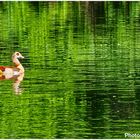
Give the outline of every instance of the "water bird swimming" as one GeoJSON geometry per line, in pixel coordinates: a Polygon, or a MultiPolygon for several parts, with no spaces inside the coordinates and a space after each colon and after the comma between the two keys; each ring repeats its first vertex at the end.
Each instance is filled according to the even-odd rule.
{"type": "Polygon", "coordinates": [[[19,59],[23,59],[24,57],[20,54],[22,53],[16,52],[12,55],[12,60],[14,64],[14,66],[0,66],[0,77],[1,81],[3,79],[11,79],[15,77],[19,76],[19,75],[24,73],[24,68],[21,64],[19,60],[19,59]]]}

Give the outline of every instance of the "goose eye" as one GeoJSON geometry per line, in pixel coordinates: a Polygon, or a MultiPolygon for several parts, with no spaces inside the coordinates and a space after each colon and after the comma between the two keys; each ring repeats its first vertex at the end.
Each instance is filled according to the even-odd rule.
{"type": "Polygon", "coordinates": [[[17,56],[19,56],[19,53],[16,53],[17,56]]]}

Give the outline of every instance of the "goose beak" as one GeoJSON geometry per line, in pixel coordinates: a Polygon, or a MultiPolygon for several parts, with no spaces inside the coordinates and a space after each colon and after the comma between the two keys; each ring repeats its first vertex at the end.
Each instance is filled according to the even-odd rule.
{"type": "Polygon", "coordinates": [[[24,59],[24,56],[21,56],[22,59],[24,59]]]}
{"type": "Polygon", "coordinates": [[[24,56],[20,55],[19,57],[18,55],[18,59],[24,59],[24,56]]]}

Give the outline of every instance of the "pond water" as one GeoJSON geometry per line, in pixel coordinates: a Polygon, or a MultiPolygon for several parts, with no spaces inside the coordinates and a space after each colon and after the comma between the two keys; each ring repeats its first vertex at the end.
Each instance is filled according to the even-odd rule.
{"type": "Polygon", "coordinates": [[[140,111],[139,107],[140,101],[140,97],[139,93],[140,89],[140,38],[140,19],[140,2],[90,2],[85,2],[0,2],[0,65],[12,66],[11,55],[16,51],[20,51],[25,58],[21,62],[25,69],[25,73],[23,81],[19,84],[20,92],[17,92],[14,86],[14,81],[10,80],[0,80],[0,93],[1,97],[0,104],[0,138],[82,138],[86,139],[109,138],[125,138],[125,133],[138,134],[140,129],[140,111]]]}

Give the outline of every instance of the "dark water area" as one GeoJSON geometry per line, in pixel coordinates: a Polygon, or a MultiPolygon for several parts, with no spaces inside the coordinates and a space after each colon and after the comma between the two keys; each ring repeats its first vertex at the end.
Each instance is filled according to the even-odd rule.
{"type": "Polygon", "coordinates": [[[0,80],[0,93],[1,97],[0,102],[0,138],[45,138],[49,139],[58,138],[100,139],[105,138],[139,138],[137,137],[125,137],[125,133],[136,134],[140,134],[140,97],[139,93],[140,89],[140,45],[140,2],[87,2],[44,2],[0,2],[0,65],[8,66],[12,65],[11,56],[15,51],[20,51],[25,58],[21,62],[25,70],[24,80],[19,85],[20,92],[17,92],[13,80],[0,80]]]}

